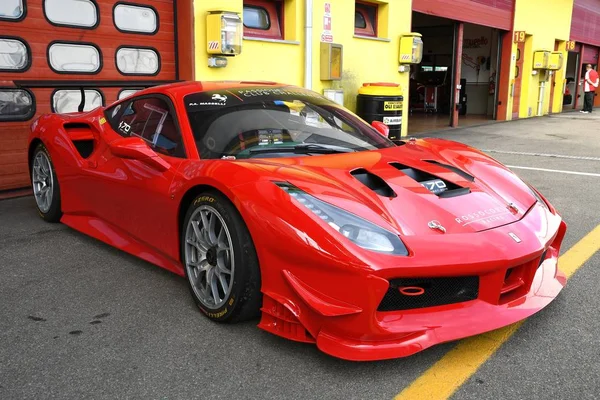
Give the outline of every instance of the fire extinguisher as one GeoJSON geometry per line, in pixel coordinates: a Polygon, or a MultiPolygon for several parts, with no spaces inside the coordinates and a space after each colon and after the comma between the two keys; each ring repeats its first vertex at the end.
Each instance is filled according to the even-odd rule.
{"type": "Polygon", "coordinates": [[[490,76],[489,85],[489,87],[488,92],[489,90],[489,95],[494,95],[495,91],[495,73],[490,76]]]}

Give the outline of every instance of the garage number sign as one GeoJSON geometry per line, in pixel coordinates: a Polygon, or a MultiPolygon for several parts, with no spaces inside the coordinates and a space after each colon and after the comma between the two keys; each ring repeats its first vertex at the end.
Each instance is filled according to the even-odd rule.
{"type": "Polygon", "coordinates": [[[526,34],[526,32],[524,31],[515,31],[514,34],[514,42],[517,43],[521,43],[525,42],[526,34]]]}

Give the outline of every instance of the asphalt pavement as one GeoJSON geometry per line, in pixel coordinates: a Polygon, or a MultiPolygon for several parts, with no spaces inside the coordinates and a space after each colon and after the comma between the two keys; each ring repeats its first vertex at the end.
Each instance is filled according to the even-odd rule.
{"type": "MultiPolygon", "coordinates": [[[[320,353],[314,346],[284,340],[257,329],[256,321],[233,325],[211,323],[196,310],[183,279],[59,224],[45,224],[37,215],[32,197],[0,201],[0,399],[313,399],[391,399],[438,360],[456,343],[442,344],[408,358],[370,363],[345,362],[320,353]]],[[[600,397],[600,254],[596,254],[575,274],[555,302],[531,318],[455,393],[454,399],[595,399],[600,397]]],[[[566,251],[600,223],[600,176],[567,173],[600,174],[600,119],[565,115],[447,131],[427,135],[461,141],[485,150],[496,159],[514,167],[515,172],[542,191],[559,210],[569,225],[562,252],[566,251]]]]}

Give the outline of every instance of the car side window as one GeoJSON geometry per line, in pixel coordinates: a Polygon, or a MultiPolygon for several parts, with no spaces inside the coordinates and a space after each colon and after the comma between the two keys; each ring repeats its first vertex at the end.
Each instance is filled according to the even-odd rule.
{"type": "Polygon", "coordinates": [[[137,136],[143,139],[157,152],[170,156],[184,158],[185,154],[183,142],[181,134],[177,127],[172,110],[166,100],[156,97],[146,97],[139,99],[132,99],[131,101],[122,103],[107,112],[107,116],[115,130],[124,137],[137,136]]]}

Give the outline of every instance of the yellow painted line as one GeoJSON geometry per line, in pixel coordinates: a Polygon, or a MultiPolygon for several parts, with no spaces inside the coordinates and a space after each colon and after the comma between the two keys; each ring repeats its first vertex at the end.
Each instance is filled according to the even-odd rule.
{"type": "MultiPolygon", "coordinates": [[[[524,321],[490,332],[463,340],[394,398],[397,400],[422,399],[435,400],[448,399],[468,379],[514,334],[524,321]]],[[[578,269],[600,249],[600,225],[599,225],[559,258],[560,269],[570,278],[578,269]]]]}

